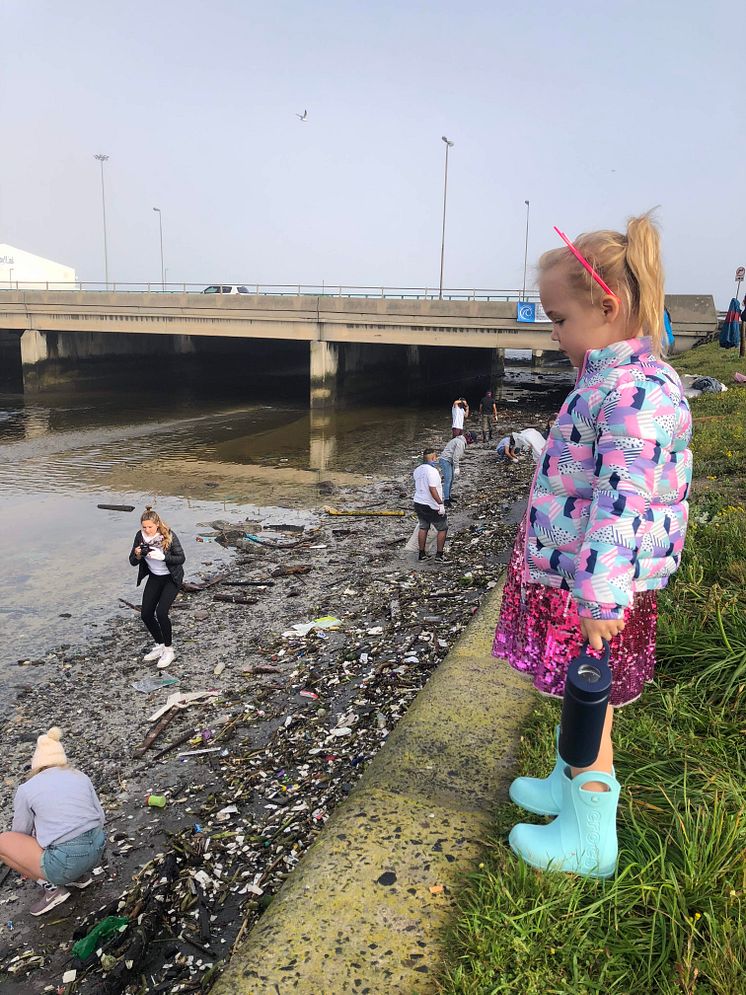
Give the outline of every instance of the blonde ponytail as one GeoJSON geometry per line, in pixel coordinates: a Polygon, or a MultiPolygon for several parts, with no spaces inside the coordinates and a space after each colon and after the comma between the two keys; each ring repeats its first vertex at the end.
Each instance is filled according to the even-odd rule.
{"type": "MultiPolygon", "coordinates": [[[[661,260],[659,232],[649,213],[629,219],[625,234],[610,230],[603,230],[580,235],[573,243],[621,301],[630,339],[640,333],[650,337],[654,354],[660,356],[665,352],[664,307],[664,278],[661,260]]],[[[539,260],[539,274],[559,264],[566,265],[571,289],[590,303],[601,299],[605,294],[592,277],[565,247],[546,252],[539,260]]]]}
{"type": "Polygon", "coordinates": [[[635,317],[642,331],[651,337],[656,355],[661,355],[665,348],[664,317],[664,280],[660,250],[660,235],[649,214],[629,219],[626,232],[627,242],[626,260],[637,286],[637,295],[635,317]]]}

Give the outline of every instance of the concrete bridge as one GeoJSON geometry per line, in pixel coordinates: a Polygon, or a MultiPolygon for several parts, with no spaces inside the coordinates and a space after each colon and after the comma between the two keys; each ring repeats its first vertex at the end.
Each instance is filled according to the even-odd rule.
{"type": "MultiPolygon", "coordinates": [[[[312,406],[334,404],[340,373],[378,366],[383,359],[416,375],[424,349],[480,350],[480,367],[499,372],[505,348],[530,350],[538,361],[545,352],[557,351],[549,323],[518,322],[515,301],[397,300],[326,296],[220,295],[181,293],[99,292],[14,290],[0,292],[0,360],[20,364],[24,384],[30,387],[45,365],[104,357],[147,355],[155,351],[145,345],[145,337],[156,337],[158,344],[170,339],[168,351],[180,353],[195,351],[195,340],[237,339],[308,343],[312,406]]],[[[715,331],[717,320],[713,297],[690,295],[667,297],[677,338],[676,351],[687,349],[715,331]]]]}

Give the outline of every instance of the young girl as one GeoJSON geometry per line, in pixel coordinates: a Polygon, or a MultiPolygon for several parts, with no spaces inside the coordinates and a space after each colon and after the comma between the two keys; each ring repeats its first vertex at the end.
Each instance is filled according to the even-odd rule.
{"type": "Polygon", "coordinates": [[[162,669],[168,667],[176,657],[172,643],[172,628],[169,616],[169,611],[183,581],[185,556],[179,539],[151,507],[147,506],[141,517],[141,529],[136,533],[129,559],[131,565],[139,567],[137,586],[147,577],[142,599],[141,618],[156,642],[154,648],[143,657],[144,662],[158,661],[157,666],[162,669]]]}
{"type": "MultiPolygon", "coordinates": [[[[580,236],[575,244],[547,252],[538,263],[541,301],[553,324],[552,336],[580,372],[552,427],[530,491],[528,511],[514,547],[493,652],[531,676],[538,691],[561,698],[568,666],[586,640],[595,651],[609,641],[613,678],[611,705],[619,707],[637,699],[654,672],[656,595],[679,565],[687,526],[687,496],[691,478],[691,417],[677,373],[660,358],[665,344],[663,282],[658,232],[647,215],[629,221],[626,233],[600,231],[580,236]]],[[[611,734],[613,709],[608,707],[599,755],[590,768],[569,770],[559,755],[549,778],[518,778],[510,787],[511,800],[532,813],[557,816],[549,825],[518,824],[509,834],[512,849],[534,867],[605,877],[614,873],[617,858],[616,813],[620,788],[614,774],[611,734]]]]}
{"type": "Polygon", "coordinates": [[[37,879],[44,888],[44,894],[30,909],[31,915],[41,915],[65,901],[70,896],[66,884],[85,889],[91,882],[87,873],[101,861],[106,839],[103,829],[105,816],[91,781],[85,774],[68,766],[66,755],[61,743],[61,731],[54,726],[44,735],[39,736],[32,760],[30,777],[15,793],[12,831],[0,833],[0,860],[25,877],[37,879]]]}

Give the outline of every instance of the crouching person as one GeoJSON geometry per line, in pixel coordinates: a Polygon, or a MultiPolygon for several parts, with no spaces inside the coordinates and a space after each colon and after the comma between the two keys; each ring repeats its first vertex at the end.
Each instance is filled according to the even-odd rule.
{"type": "Polygon", "coordinates": [[[40,916],[68,899],[70,894],[67,887],[86,888],[91,882],[89,872],[100,863],[106,840],[104,831],[105,815],[90,779],[84,774],[68,765],[59,728],[53,727],[45,734],[38,737],[29,777],[18,789],[15,796],[12,831],[0,833],[0,860],[25,877],[35,879],[43,887],[43,894],[30,908],[31,915],[40,916]]]}

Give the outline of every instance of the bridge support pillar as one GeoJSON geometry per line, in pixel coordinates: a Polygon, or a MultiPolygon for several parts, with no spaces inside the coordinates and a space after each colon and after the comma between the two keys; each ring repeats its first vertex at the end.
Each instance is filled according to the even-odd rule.
{"type": "Polygon", "coordinates": [[[5,330],[0,330],[0,391],[4,388],[21,391],[23,382],[20,340],[23,333],[19,331],[5,330]]]}
{"type": "Polygon", "coordinates": [[[544,366],[544,350],[532,350],[532,368],[540,368],[544,366]]]}
{"type": "Polygon", "coordinates": [[[505,364],[505,348],[498,348],[493,351],[492,356],[490,376],[490,382],[493,386],[495,381],[504,376],[505,364]]]}
{"type": "Polygon", "coordinates": [[[339,356],[339,348],[338,344],[322,341],[310,341],[310,404],[312,409],[321,409],[335,406],[337,399],[339,356]]]}

